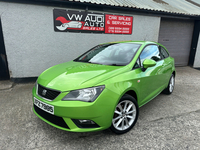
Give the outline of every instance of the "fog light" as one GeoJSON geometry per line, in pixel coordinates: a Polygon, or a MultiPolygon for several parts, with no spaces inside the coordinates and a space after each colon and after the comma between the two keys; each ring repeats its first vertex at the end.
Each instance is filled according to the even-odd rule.
{"type": "Polygon", "coordinates": [[[85,120],[76,119],[72,119],[72,121],[78,126],[76,127],[83,128],[97,128],[101,126],[97,125],[94,121],[91,120],[87,120],[83,119],[85,120]]]}
{"type": "Polygon", "coordinates": [[[82,124],[95,124],[93,121],[89,120],[80,120],[78,121],[82,124]]]}

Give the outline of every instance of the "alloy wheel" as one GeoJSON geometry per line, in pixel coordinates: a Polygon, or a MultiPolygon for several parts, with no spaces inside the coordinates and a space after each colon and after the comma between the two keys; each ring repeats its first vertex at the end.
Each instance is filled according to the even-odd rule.
{"type": "Polygon", "coordinates": [[[175,80],[174,82],[175,78],[174,80],[174,75],[172,75],[170,80],[169,89],[169,90],[171,94],[174,88],[175,80]]]}
{"type": "Polygon", "coordinates": [[[112,122],[113,126],[118,130],[123,131],[129,128],[130,127],[131,127],[135,120],[136,116],[136,107],[134,103],[132,101],[128,100],[123,100],[125,101],[120,102],[116,107],[114,114],[114,116],[112,122]]]}

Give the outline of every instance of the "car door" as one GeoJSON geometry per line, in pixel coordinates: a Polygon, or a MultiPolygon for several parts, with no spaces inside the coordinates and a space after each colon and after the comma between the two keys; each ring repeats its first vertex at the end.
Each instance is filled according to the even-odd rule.
{"type": "Polygon", "coordinates": [[[140,88],[141,86],[140,93],[140,100],[139,105],[143,105],[144,104],[156,96],[161,90],[164,85],[164,81],[162,80],[163,76],[163,67],[164,61],[161,56],[160,52],[157,45],[155,45],[151,44],[153,45],[148,45],[144,48],[139,57],[140,61],[141,68],[143,68],[143,61],[146,59],[151,59],[155,61],[156,61],[156,65],[152,67],[150,67],[140,73],[140,88]]]}
{"type": "Polygon", "coordinates": [[[164,84],[168,84],[169,83],[169,79],[170,79],[172,73],[171,69],[173,65],[172,62],[171,58],[170,58],[168,53],[164,47],[160,46],[159,45],[159,50],[162,58],[164,62],[163,61],[162,73],[164,76],[162,79],[162,80],[164,84]]]}

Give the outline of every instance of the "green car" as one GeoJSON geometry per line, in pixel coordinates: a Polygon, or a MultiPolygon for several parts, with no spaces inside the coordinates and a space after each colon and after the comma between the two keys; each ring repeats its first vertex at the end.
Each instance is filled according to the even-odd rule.
{"type": "Polygon", "coordinates": [[[138,118],[139,108],[154,98],[162,92],[170,95],[173,91],[175,83],[175,71],[174,58],[170,57],[168,52],[165,47],[158,43],[145,41],[124,41],[122,42],[118,42],[106,43],[95,46],[75,60],[56,65],[44,71],[38,78],[35,86],[32,91],[33,97],[33,111],[40,119],[57,128],[68,131],[77,132],[86,132],[102,130],[109,128],[116,134],[120,134],[128,132],[135,124],[138,118]]]}

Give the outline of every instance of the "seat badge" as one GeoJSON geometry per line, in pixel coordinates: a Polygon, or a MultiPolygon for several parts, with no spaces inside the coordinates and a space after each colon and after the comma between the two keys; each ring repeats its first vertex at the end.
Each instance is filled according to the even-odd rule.
{"type": "Polygon", "coordinates": [[[42,95],[45,96],[47,92],[48,91],[44,89],[42,92],[42,95]]]}

